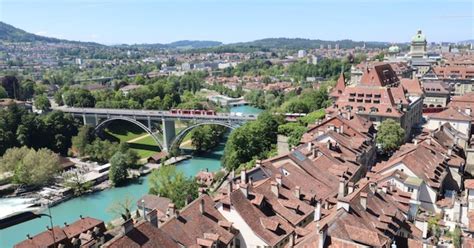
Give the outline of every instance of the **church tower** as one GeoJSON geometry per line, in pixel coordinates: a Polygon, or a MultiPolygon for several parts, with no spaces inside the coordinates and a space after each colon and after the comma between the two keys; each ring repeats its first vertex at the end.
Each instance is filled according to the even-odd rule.
{"type": "Polygon", "coordinates": [[[425,35],[423,34],[421,30],[418,30],[417,34],[412,38],[411,44],[410,55],[412,59],[415,58],[426,58],[427,50],[427,43],[425,35]]]}

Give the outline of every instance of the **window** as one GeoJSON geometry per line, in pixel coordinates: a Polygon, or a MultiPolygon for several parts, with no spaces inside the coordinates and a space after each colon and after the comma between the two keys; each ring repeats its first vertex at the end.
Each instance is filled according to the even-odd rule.
{"type": "Polygon", "coordinates": [[[408,192],[412,193],[414,190],[412,187],[408,187],[408,192]]]}
{"type": "Polygon", "coordinates": [[[374,100],[373,103],[378,104],[380,103],[380,100],[374,100]]]}
{"type": "Polygon", "coordinates": [[[357,95],[354,93],[350,93],[351,98],[352,97],[355,97],[357,95]]]}
{"type": "Polygon", "coordinates": [[[378,109],[374,107],[371,107],[370,110],[370,112],[378,112],[378,109]]]}
{"type": "Polygon", "coordinates": [[[357,98],[357,102],[362,103],[363,101],[363,99],[359,98],[358,100],[357,98]]]}
{"type": "Polygon", "coordinates": [[[364,94],[357,94],[358,97],[364,97],[364,94]]]}
{"type": "Polygon", "coordinates": [[[375,94],[374,97],[377,98],[381,98],[381,94],[375,94]]]}
{"type": "Polygon", "coordinates": [[[349,98],[349,102],[354,102],[356,100],[353,98],[349,98]]]}
{"type": "Polygon", "coordinates": [[[386,112],[389,113],[393,112],[392,111],[391,108],[387,108],[386,112]]]}
{"type": "Polygon", "coordinates": [[[359,112],[361,112],[365,111],[365,107],[359,106],[358,109],[359,112]]]}
{"type": "Polygon", "coordinates": [[[371,103],[371,99],[365,99],[365,101],[363,102],[367,103],[371,103]]]}

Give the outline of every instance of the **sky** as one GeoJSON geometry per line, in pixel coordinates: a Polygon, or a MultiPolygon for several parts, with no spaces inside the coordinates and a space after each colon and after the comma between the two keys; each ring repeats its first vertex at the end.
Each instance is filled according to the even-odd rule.
{"type": "Polygon", "coordinates": [[[166,43],[179,40],[213,40],[229,43],[280,37],[332,40],[348,39],[363,41],[408,42],[418,29],[423,30],[429,42],[456,41],[474,39],[474,0],[292,0],[112,0],[0,0],[0,20],[29,32],[46,36],[72,40],[91,41],[108,44],[166,43]]]}

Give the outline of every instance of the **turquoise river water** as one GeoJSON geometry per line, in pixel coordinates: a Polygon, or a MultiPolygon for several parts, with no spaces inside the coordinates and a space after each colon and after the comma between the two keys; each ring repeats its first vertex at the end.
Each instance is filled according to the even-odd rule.
{"type": "MultiPolygon", "coordinates": [[[[108,222],[117,217],[106,210],[115,202],[122,200],[127,197],[133,200],[134,205],[139,198],[148,192],[148,176],[140,178],[138,182],[122,187],[113,188],[69,200],[51,208],[51,213],[53,217],[53,224],[63,226],[64,222],[71,223],[77,220],[80,215],[93,217],[108,222]]],[[[0,248],[4,248],[13,247],[13,245],[25,239],[27,234],[34,235],[45,230],[49,223],[49,218],[43,217],[26,222],[1,230],[0,231],[0,248]]],[[[216,171],[221,168],[221,164],[220,160],[225,146],[222,144],[213,151],[207,154],[199,156],[195,156],[191,159],[181,162],[177,164],[177,169],[188,176],[193,176],[200,171],[204,169],[211,171],[216,171]]],[[[262,110],[249,106],[239,106],[231,108],[231,112],[239,112],[247,114],[258,114],[262,110]]]]}

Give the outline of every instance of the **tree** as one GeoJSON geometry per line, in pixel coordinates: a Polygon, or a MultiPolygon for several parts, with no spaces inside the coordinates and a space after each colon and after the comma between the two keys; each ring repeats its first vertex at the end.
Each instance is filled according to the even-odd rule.
{"type": "Polygon", "coordinates": [[[11,98],[15,99],[19,99],[20,95],[20,85],[18,80],[15,76],[7,75],[8,76],[4,76],[1,80],[1,85],[7,92],[8,97],[11,98]]]}
{"type": "Polygon", "coordinates": [[[110,160],[110,164],[111,164],[109,172],[109,179],[112,183],[114,185],[119,185],[123,183],[127,180],[128,176],[128,169],[127,158],[125,154],[118,152],[114,154],[110,160]]]}
{"type": "Polygon", "coordinates": [[[114,154],[118,151],[118,145],[117,143],[113,143],[107,140],[105,140],[95,139],[91,144],[86,146],[85,150],[85,154],[88,155],[90,160],[95,161],[101,163],[105,163],[109,161],[114,154]]]}
{"type": "Polygon", "coordinates": [[[95,105],[95,99],[93,95],[92,95],[90,91],[83,89],[69,89],[69,90],[63,93],[62,97],[66,105],[76,107],[94,107],[95,105]]]}
{"type": "Polygon", "coordinates": [[[63,174],[63,185],[66,187],[70,188],[74,191],[74,195],[78,196],[83,194],[91,189],[93,185],[92,181],[86,181],[86,179],[83,174],[76,170],[70,170],[72,171],[68,171],[63,174]]]}
{"type": "Polygon", "coordinates": [[[42,149],[36,150],[25,147],[13,148],[8,149],[0,160],[0,171],[5,172],[9,171],[14,173],[13,180],[15,183],[34,186],[41,186],[47,184],[52,180],[59,170],[59,159],[57,155],[48,149],[42,149]]]}
{"type": "Polygon", "coordinates": [[[178,172],[175,166],[171,165],[166,165],[152,171],[149,180],[150,194],[156,194],[161,196],[170,198],[174,202],[178,208],[184,207],[187,199],[193,199],[197,198],[198,194],[198,189],[199,187],[196,181],[192,178],[186,178],[183,172],[178,172]]]}
{"type": "Polygon", "coordinates": [[[109,178],[111,182],[115,185],[119,185],[123,183],[127,180],[128,176],[128,169],[138,168],[138,155],[135,150],[130,150],[127,143],[121,143],[118,148],[118,151],[111,157],[110,162],[111,165],[109,173],[109,178]]]}
{"type": "Polygon", "coordinates": [[[44,112],[49,111],[51,106],[50,102],[46,95],[42,94],[43,95],[37,95],[34,99],[34,104],[35,108],[44,112]]]}
{"type": "Polygon", "coordinates": [[[114,201],[108,208],[107,210],[108,212],[113,214],[118,217],[120,217],[125,221],[129,220],[131,217],[131,209],[133,205],[133,200],[130,196],[126,195],[124,199],[114,201]]]}
{"type": "Polygon", "coordinates": [[[248,122],[242,126],[236,129],[230,134],[225,147],[222,160],[228,171],[238,168],[242,164],[251,160],[255,157],[261,158],[265,157],[275,144],[276,144],[279,124],[283,122],[283,117],[275,116],[267,112],[263,112],[258,117],[256,121],[248,122]]]}
{"type": "Polygon", "coordinates": [[[0,86],[0,99],[5,98],[9,97],[8,96],[8,94],[4,87],[0,86]]]}
{"type": "Polygon", "coordinates": [[[80,155],[78,156],[84,156],[86,153],[86,147],[92,143],[94,141],[95,137],[94,133],[94,129],[92,126],[88,125],[83,125],[85,126],[80,127],[77,135],[73,137],[72,138],[72,149],[80,155]]]}
{"type": "Polygon", "coordinates": [[[461,229],[457,224],[453,231],[449,233],[449,235],[451,238],[453,242],[453,244],[455,248],[459,248],[461,247],[462,237],[462,233],[461,229]]]}
{"type": "Polygon", "coordinates": [[[385,120],[379,125],[377,134],[376,139],[377,142],[380,146],[385,152],[397,150],[404,141],[405,131],[400,125],[399,123],[392,119],[385,120]]]}
{"type": "Polygon", "coordinates": [[[288,137],[288,144],[293,147],[298,145],[300,142],[302,136],[307,130],[307,128],[299,123],[295,122],[291,122],[279,126],[278,129],[279,133],[288,137]]]}
{"type": "Polygon", "coordinates": [[[324,119],[325,115],[325,110],[323,109],[319,109],[321,110],[314,111],[310,113],[309,112],[306,116],[298,118],[298,122],[305,126],[307,126],[310,124],[316,124],[314,123],[318,120],[324,119]]]}

